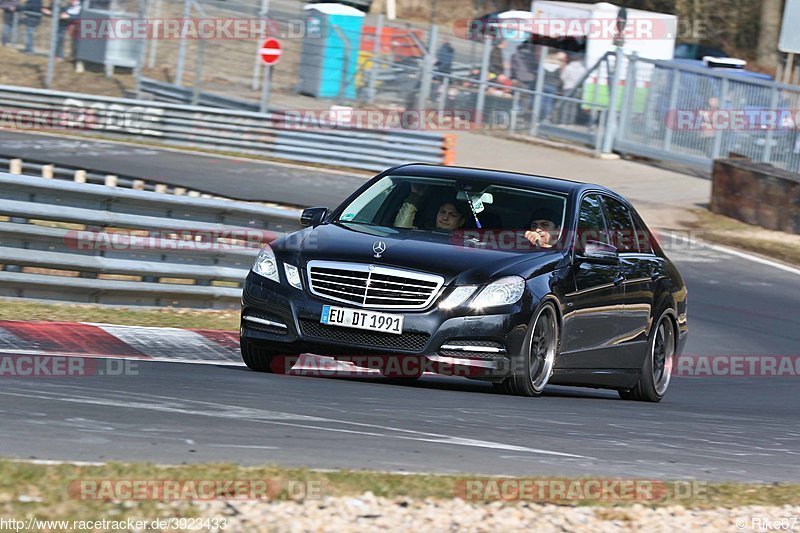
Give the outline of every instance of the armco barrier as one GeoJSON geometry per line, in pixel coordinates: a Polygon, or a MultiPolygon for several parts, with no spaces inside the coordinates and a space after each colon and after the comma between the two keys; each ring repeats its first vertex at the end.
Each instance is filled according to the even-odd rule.
{"type": "Polygon", "coordinates": [[[241,284],[262,243],[299,228],[299,211],[273,208],[238,202],[170,195],[2,173],[0,179],[0,296],[130,305],[228,308],[237,306],[241,296],[241,284]]]}
{"type": "Polygon", "coordinates": [[[274,113],[263,114],[225,109],[183,105],[9,86],[0,86],[0,113],[12,114],[27,111],[70,114],[67,126],[113,137],[144,139],[172,145],[189,146],[227,152],[245,153],[316,164],[379,171],[394,165],[408,162],[441,163],[452,160],[453,142],[440,133],[406,130],[371,130],[341,127],[312,129],[298,126],[295,118],[274,113]]]}

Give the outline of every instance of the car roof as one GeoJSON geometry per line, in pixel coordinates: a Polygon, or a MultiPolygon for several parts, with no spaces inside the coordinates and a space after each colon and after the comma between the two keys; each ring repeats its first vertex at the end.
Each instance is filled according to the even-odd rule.
{"type": "Polygon", "coordinates": [[[410,163],[389,169],[386,174],[390,175],[462,179],[480,181],[488,181],[501,185],[532,187],[555,192],[580,194],[584,190],[598,190],[620,196],[612,191],[602,186],[559,178],[513,172],[509,171],[415,163],[410,163]]]}

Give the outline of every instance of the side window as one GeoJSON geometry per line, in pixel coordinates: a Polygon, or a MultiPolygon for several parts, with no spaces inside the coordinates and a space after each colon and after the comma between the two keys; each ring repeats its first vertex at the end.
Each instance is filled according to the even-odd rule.
{"type": "Polygon", "coordinates": [[[603,209],[599,196],[595,194],[588,195],[582,200],[579,213],[578,228],[575,246],[576,250],[581,251],[585,249],[585,246],[588,241],[595,241],[608,244],[612,244],[609,238],[604,218],[603,209]]]}
{"type": "Polygon", "coordinates": [[[641,253],[650,254],[655,253],[653,249],[659,247],[653,235],[641,219],[638,214],[632,213],[636,230],[637,239],[641,253]]]}
{"type": "Polygon", "coordinates": [[[613,198],[608,196],[603,196],[603,200],[606,208],[607,221],[612,243],[620,253],[638,253],[639,249],[636,236],[637,232],[635,231],[630,211],[624,204],[613,198]]]}

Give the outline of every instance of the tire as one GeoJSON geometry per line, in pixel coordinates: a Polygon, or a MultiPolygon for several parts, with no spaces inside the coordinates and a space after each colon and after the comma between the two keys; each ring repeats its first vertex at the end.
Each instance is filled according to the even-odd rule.
{"type": "Polygon", "coordinates": [[[512,375],[498,383],[494,383],[494,388],[505,394],[531,397],[540,396],[548,382],[552,374],[554,363],[560,347],[560,333],[556,309],[552,303],[547,302],[539,309],[531,323],[523,345],[523,350],[512,362],[512,375]]]}
{"type": "Polygon", "coordinates": [[[284,374],[292,367],[290,366],[297,357],[283,355],[263,348],[257,344],[240,337],[240,348],[242,359],[246,366],[250,369],[259,372],[284,374]]]}
{"type": "Polygon", "coordinates": [[[619,396],[625,400],[659,402],[665,395],[670,381],[677,345],[675,327],[667,309],[660,314],[654,328],[651,331],[648,343],[648,350],[639,382],[631,389],[619,390],[619,396]]]}

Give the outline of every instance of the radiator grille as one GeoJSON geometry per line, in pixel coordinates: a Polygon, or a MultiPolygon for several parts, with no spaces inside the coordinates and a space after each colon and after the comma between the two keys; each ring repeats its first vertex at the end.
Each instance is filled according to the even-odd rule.
{"type": "Polygon", "coordinates": [[[325,325],[315,321],[306,319],[300,319],[300,326],[303,337],[326,340],[384,349],[393,349],[417,352],[424,350],[430,335],[423,333],[404,333],[400,335],[365,331],[356,329],[325,325]]]}
{"type": "Polygon", "coordinates": [[[414,272],[400,269],[356,263],[343,263],[319,261],[310,261],[307,268],[311,293],[330,300],[347,303],[366,308],[395,309],[422,309],[428,306],[438,294],[445,280],[440,276],[414,272]]]}

